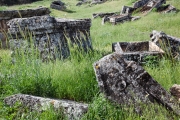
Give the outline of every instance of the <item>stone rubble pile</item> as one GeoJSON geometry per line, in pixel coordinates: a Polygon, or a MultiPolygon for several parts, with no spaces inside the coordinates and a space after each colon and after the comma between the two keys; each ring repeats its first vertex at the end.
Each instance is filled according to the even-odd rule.
{"type": "Polygon", "coordinates": [[[106,23],[104,22],[109,22],[113,24],[114,25],[118,23],[124,23],[126,21],[134,21],[140,19],[140,17],[138,16],[131,16],[131,14],[135,11],[139,11],[145,14],[147,14],[153,10],[155,8],[156,8],[158,12],[163,13],[175,12],[178,10],[175,7],[169,4],[167,5],[162,5],[166,3],[166,0],[138,0],[138,1],[134,3],[133,7],[125,6],[123,6],[119,15],[114,13],[115,14],[111,13],[112,14],[106,13],[93,13],[93,18],[95,18],[99,16],[102,18],[102,24],[106,23]],[[103,15],[103,19],[102,17],[103,15]]]}
{"type": "Polygon", "coordinates": [[[53,1],[50,6],[52,9],[61,10],[62,10],[62,11],[66,9],[65,3],[61,2],[63,1],[58,0],[57,1],[53,1]]]}
{"type": "Polygon", "coordinates": [[[0,41],[2,44],[1,48],[8,48],[9,46],[9,44],[7,40],[7,36],[6,32],[8,31],[7,21],[8,21],[14,18],[24,18],[36,16],[48,15],[50,14],[50,10],[48,8],[44,7],[40,7],[38,8],[33,9],[19,10],[12,10],[0,11],[0,40],[2,41],[0,41]]]}
{"type": "Polygon", "coordinates": [[[23,105],[27,107],[31,110],[41,111],[45,110],[50,109],[51,106],[56,109],[62,109],[62,112],[67,116],[68,120],[76,120],[81,118],[83,114],[85,114],[87,112],[88,108],[88,104],[80,103],[74,101],[66,100],[61,100],[46,98],[29,95],[21,94],[16,94],[5,98],[4,101],[5,104],[12,106],[17,102],[19,102],[23,105]]]}
{"type": "Polygon", "coordinates": [[[16,18],[9,21],[8,22],[9,31],[10,37],[11,48],[14,52],[14,54],[16,54],[16,50],[22,47],[23,47],[24,51],[28,51],[29,47],[28,48],[30,39],[32,39],[34,45],[38,50],[43,61],[55,60],[57,58],[67,58],[70,54],[68,43],[68,40],[70,40],[72,46],[76,45],[81,49],[85,51],[92,49],[91,39],[90,38],[90,34],[91,20],[89,19],[81,19],[77,20],[71,19],[64,19],[56,18],[49,16],[33,16],[35,17],[23,18],[16,18]]]}

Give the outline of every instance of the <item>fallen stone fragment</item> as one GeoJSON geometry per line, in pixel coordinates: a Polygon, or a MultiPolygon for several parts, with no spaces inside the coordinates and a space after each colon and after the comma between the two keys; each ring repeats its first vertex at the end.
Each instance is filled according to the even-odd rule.
{"type": "Polygon", "coordinates": [[[180,116],[180,109],[178,104],[176,100],[156,81],[140,66],[135,62],[133,61],[125,61],[121,54],[114,53],[106,56],[102,58],[98,61],[93,64],[94,69],[99,87],[101,92],[103,92],[108,99],[114,102],[123,106],[124,105],[134,105],[134,106],[137,111],[138,112],[143,111],[141,108],[140,104],[144,103],[146,105],[152,104],[154,102],[160,103],[170,110],[175,111],[173,112],[180,116]]]}
{"type": "Polygon", "coordinates": [[[131,16],[128,14],[125,14],[121,15],[111,16],[109,17],[110,23],[113,23],[111,24],[116,25],[118,23],[122,23],[126,21],[130,21],[131,20],[131,16]]]}
{"type": "Polygon", "coordinates": [[[21,104],[25,106],[26,106],[32,110],[35,110],[40,111],[50,109],[51,105],[52,106],[56,109],[62,109],[64,113],[68,118],[70,120],[74,120],[79,119],[83,116],[82,115],[86,113],[88,109],[88,104],[80,103],[74,101],[66,100],[61,100],[46,98],[29,95],[21,94],[17,94],[5,98],[4,101],[5,104],[12,106],[17,102],[23,103],[21,104]]]}
{"type": "Polygon", "coordinates": [[[177,12],[177,9],[173,6],[169,4],[168,5],[162,6],[157,9],[158,12],[163,13],[177,12]]]}
{"type": "Polygon", "coordinates": [[[100,4],[105,2],[107,0],[92,0],[92,3],[91,1],[90,6],[94,4],[100,4]]]}
{"type": "Polygon", "coordinates": [[[81,0],[83,1],[79,1],[76,5],[77,6],[81,6],[83,4],[91,3],[90,0],[81,0]]]}
{"type": "Polygon", "coordinates": [[[53,1],[50,6],[52,9],[61,10],[65,10],[66,8],[65,3],[61,2],[63,1],[58,0],[57,1],[53,1]]]}
{"type": "Polygon", "coordinates": [[[138,16],[132,16],[131,19],[131,21],[135,21],[140,19],[142,17],[138,16]]]}
{"type": "Polygon", "coordinates": [[[167,35],[163,32],[161,32],[163,31],[159,32],[155,30],[154,29],[150,35],[151,40],[157,45],[165,51],[166,53],[167,54],[173,57],[174,58],[175,58],[179,59],[180,57],[180,38],[172,37],[174,36],[167,35]]]}
{"type": "Polygon", "coordinates": [[[148,3],[142,7],[142,9],[140,11],[146,14],[148,14],[150,12],[155,8],[157,9],[162,6],[162,4],[166,3],[166,0],[151,0],[149,1],[148,2],[148,3]]]}
{"type": "Polygon", "coordinates": [[[150,0],[139,0],[133,4],[133,8],[140,8],[147,4],[150,0]]]}
{"type": "Polygon", "coordinates": [[[133,8],[128,6],[123,6],[120,14],[132,14],[136,9],[137,8],[133,8]]]}
{"type": "Polygon", "coordinates": [[[89,19],[81,19],[77,20],[71,19],[64,19],[56,18],[49,16],[34,16],[36,17],[24,18],[18,18],[8,21],[9,33],[11,48],[14,52],[15,54],[16,49],[20,49],[21,47],[25,52],[29,51],[29,38],[33,39],[31,40],[34,45],[38,50],[43,61],[54,60],[57,58],[67,58],[70,54],[69,48],[67,43],[68,39],[71,41],[71,45],[73,46],[77,45],[80,49],[82,49],[87,52],[88,50],[92,50],[92,46],[90,36],[90,32],[91,20],[89,19]]]}
{"type": "Polygon", "coordinates": [[[92,17],[95,18],[99,17],[102,18],[105,16],[109,16],[107,17],[114,15],[116,15],[116,13],[114,12],[110,13],[93,13],[92,17]]]}
{"type": "Polygon", "coordinates": [[[120,54],[127,60],[138,62],[140,64],[145,62],[146,61],[146,57],[149,56],[155,56],[159,58],[161,58],[164,53],[164,51],[155,44],[154,43],[149,41],[144,41],[146,42],[121,42],[113,43],[112,46],[112,51],[115,52],[119,53],[120,54]]]}
{"type": "Polygon", "coordinates": [[[171,95],[175,96],[179,101],[180,103],[180,85],[174,84],[170,89],[170,91],[171,95]]]}

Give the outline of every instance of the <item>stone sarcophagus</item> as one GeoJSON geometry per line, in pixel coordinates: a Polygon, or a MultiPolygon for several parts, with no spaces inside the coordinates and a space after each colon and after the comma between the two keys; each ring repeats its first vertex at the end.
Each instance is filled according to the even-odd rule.
{"type": "Polygon", "coordinates": [[[25,51],[27,51],[29,45],[29,41],[32,41],[35,48],[37,48],[43,61],[50,60],[54,60],[57,58],[67,58],[70,54],[68,43],[68,39],[73,47],[75,44],[80,48],[84,49],[86,51],[93,48],[92,47],[90,36],[90,32],[91,20],[89,19],[81,19],[77,20],[69,19],[61,19],[55,18],[47,15],[45,16],[38,16],[26,18],[18,18],[8,21],[9,32],[11,48],[15,52],[17,48],[21,48],[25,51]]]}
{"type": "Polygon", "coordinates": [[[150,76],[148,72],[144,70],[142,66],[138,65],[136,62],[132,61],[128,61],[123,58],[123,56],[117,53],[113,53],[106,56],[102,58],[98,61],[93,64],[94,69],[96,76],[97,81],[101,92],[106,96],[106,98],[116,103],[116,104],[125,105],[131,106],[132,104],[135,108],[136,112],[140,113],[144,111],[142,111],[143,106],[140,105],[144,104],[146,108],[147,110],[147,106],[157,102],[163,105],[170,110],[174,111],[177,115],[180,115],[180,109],[177,100],[173,98],[170,93],[169,93],[155,80],[150,76]]]}
{"type": "Polygon", "coordinates": [[[149,56],[154,56],[161,57],[164,53],[165,52],[154,43],[150,41],[146,41],[144,42],[121,42],[113,43],[112,46],[112,51],[115,52],[116,52],[120,54],[127,60],[131,60],[141,63],[145,62],[146,57],[149,56]]]}

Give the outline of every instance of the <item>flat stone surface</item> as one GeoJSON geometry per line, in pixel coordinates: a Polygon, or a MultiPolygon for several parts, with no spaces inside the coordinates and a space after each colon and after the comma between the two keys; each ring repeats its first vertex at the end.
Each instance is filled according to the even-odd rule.
{"type": "Polygon", "coordinates": [[[106,56],[102,58],[98,61],[93,64],[94,69],[96,76],[97,81],[101,92],[104,93],[107,98],[112,101],[118,104],[123,105],[134,105],[135,108],[137,112],[143,111],[140,105],[140,104],[144,103],[146,105],[153,104],[151,103],[156,102],[160,103],[170,110],[173,110],[176,114],[180,115],[180,109],[178,104],[176,100],[156,81],[139,65],[135,62],[131,61],[126,61],[120,54],[114,53],[106,56]]]}
{"type": "Polygon", "coordinates": [[[50,109],[51,105],[52,106],[56,109],[60,109],[61,108],[66,116],[67,116],[69,120],[75,120],[80,119],[82,115],[86,113],[88,109],[88,104],[75,102],[75,101],[66,100],[62,100],[46,98],[29,95],[23,94],[16,94],[5,98],[4,101],[5,104],[12,106],[17,102],[21,102],[23,105],[28,107],[32,110],[35,110],[40,111],[50,109]]]}

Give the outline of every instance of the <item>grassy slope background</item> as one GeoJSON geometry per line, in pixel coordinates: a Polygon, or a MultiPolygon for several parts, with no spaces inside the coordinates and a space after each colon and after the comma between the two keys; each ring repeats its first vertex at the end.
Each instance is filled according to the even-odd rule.
{"type": "MultiPolygon", "coordinates": [[[[132,22],[128,22],[114,26],[110,24],[101,25],[101,20],[100,18],[92,20],[91,35],[93,46],[95,51],[88,54],[80,53],[73,50],[71,57],[65,60],[47,64],[43,63],[40,61],[29,58],[31,62],[27,61],[25,56],[20,57],[15,64],[11,64],[10,50],[0,50],[0,56],[2,59],[0,65],[0,118],[7,119],[61,119],[60,114],[52,110],[41,113],[36,113],[29,111],[28,112],[18,105],[12,108],[3,104],[3,98],[9,95],[20,93],[36,95],[44,97],[48,97],[62,99],[69,99],[89,103],[94,107],[90,107],[89,112],[82,119],[109,119],[113,120],[124,119],[166,119],[178,119],[178,117],[166,111],[163,107],[154,105],[157,107],[156,111],[153,109],[145,109],[143,115],[141,116],[134,114],[132,109],[128,110],[116,107],[108,101],[104,99],[103,95],[99,94],[99,91],[92,66],[93,62],[99,59],[105,55],[111,53],[111,46],[112,42],[125,41],[141,41],[150,40],[149,35],[153,30],[163,31],[168,34],[180,38],[179,29],[180,31],[180,13],[160,14],[153,11],[144,17],[142,14],[136,14],[142,17],[140,20],[132,22]]],[[[133,6],[132,5],[133,0],[110,0],[103,4],[93,6],[83,5],[79,7],[74,5],[79,1],[75,0],[63,0],[67,5],[67,11],[59,11],[51,9],[51,15],[55,17],[64,18],[71,18],[75,19],[84,18],[92,18],[92,13],[105,12],[119,12],[123,5],[133,6]]],[[[169,59],[163,58],[158,65],[150,64],[145,65],[144,67],[153,77],[156,80],[167,90],[174,84],[180,84],[180,65],[177,61],[174,66],[169,59]]],[[[34,7],[43,6],[49,7],[52,0],[42,0],[44,1],[35,2],[31,4],[11,6],[10,7],[2,6],[1,5],[0,10],[6,10],[34,8],[34,7]]],[[[167,0],[167,4],[171,4],[180,9],[179,0],[167,0]]]]}

